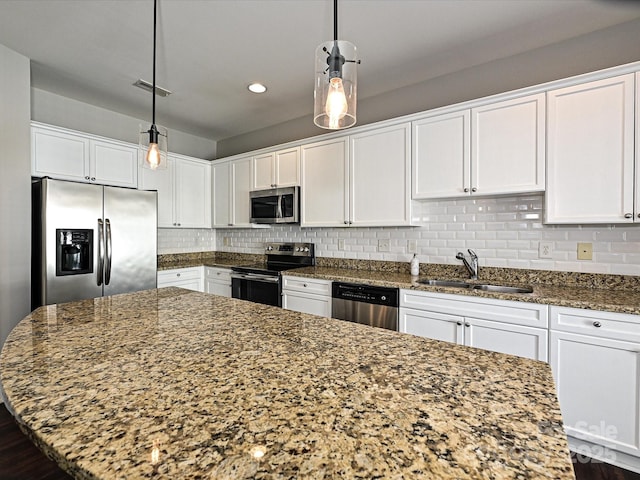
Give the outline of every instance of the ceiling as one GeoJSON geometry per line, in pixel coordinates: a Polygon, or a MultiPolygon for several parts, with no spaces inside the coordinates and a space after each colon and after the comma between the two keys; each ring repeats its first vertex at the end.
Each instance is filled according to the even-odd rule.
{"type": "MultiPolygon", "coordinates": [[[[157,124],[214,140],[221,140],[312,114],[315,47],[333,35],[333,2],[329,0],[159,0],[157,84],[174,92],[170,97],[157,99],[157,124]],[[248,91],[246,85],[257,80],[267,85],[268,92],[259,96],[248,91]]],[[[355,43],[362,63],[358,68],[358,92],[360,100],[487,62],[506,57],[640,18],[640,2],[601,0],[339,0],[339,38],[355,43]]],[[[151,118],[151,94],[131,85],[139,78],[152,81],[153,0],[0,0],[0,43],[32,59],[32,86],[141,119],[151,118]]]]}

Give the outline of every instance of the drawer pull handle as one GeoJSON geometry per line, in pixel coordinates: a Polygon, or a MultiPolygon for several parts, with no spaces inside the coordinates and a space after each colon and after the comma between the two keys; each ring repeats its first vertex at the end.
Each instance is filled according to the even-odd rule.
{"type": "Polygon", "coordinates": [[[601,327],[601,322],[597,321],[594,321],[593,324],[593,326],[597,328],[601,327]]]}
{"type": "Polygon", "coordinates": [[[624,216],[625,219],[629,219],[633,218],[633,214],[630,213],[626,213],[624,216]]]}
{"type": "Polygon", "coordinates": [[[179,273],[177,273],[176,276],[179,277],[182,275],[179,273]]]}
{"type": "Polygon", "coordinates": [[[305,284],[304,282],[303,287],[305,287],[306,289],[307,285],[306,282],[305,284]]]}

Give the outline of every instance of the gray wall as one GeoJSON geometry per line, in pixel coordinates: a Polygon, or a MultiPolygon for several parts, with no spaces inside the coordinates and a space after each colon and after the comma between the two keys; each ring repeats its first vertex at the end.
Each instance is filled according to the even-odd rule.
{"type": "MultiPolygon", "coordinates": [[[[31,118],[36,121],[137,144],[139,140],[137,134],[140,124],[146,129],[150,126],[150,119],[138,119],[99,107],[65,97],[43,90],[32,88],[31,93],[32,97],[31,118]]],[[[216,158],[216,142],[180,131],[169,129],[169,151],[199,158],[210,160],[216,158]]]]}
{"type": "Polygon", "coordinates": [[[29,59],[0,45],[0,347],[4,342],[11,330],[30,310],[30,248],[31,228],[30,224],[31,210],[30,177],[30,68],[29,59]]]}
{"type": "MultiPolygon", "coordinates": [[[[433,79],[374,97],[358,100],[358,125],[362,125],[525,87],[640,60],[640,44],[638,35],[640,31],[640,20],[635,20],[518,55],[494,61],[433,79]]],[[[218,158],[327,133],[314,125],[310,115],[271,127],[218,141],[218,158]]],[[[360,84],[376,80],[359,78],[360,84]]],[[[311,106],[313,100],[310,94],[309,101],[311,106]]]]}

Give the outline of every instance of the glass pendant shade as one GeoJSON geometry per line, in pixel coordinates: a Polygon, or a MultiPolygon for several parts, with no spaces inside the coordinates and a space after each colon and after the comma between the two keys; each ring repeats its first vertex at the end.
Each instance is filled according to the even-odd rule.
{"type": "Polygon", "coordinates": [[[332,40],[323,43],[316,49],[315,70],[316,71],[314,93],[314,123],[321,128],[336,130],[350,127],[356,124],[357,76],[357,63],[352,60],[357,58],[355,45],[347,41],[339,40],[332,40]]]}
{"type": "Polygon", "coordinates": [[[148,130],[144,130],[143,124],[139,127],[139,146],[138,153],[140,165],[144,168],[154,170],[167,168],[168,140],[168,131],[165,127],[158,125],[153,125],[148,130]],[[158,133],[151,133],[154,128],[158,133]]]}

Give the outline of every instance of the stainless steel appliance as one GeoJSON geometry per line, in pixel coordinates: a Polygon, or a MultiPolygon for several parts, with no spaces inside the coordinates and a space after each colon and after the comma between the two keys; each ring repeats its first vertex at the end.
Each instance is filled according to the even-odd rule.
{"type": "Polygon", "coordinates": [[[282,223],[299,223],[299,187],[286,187],[284,188],[277,188],[255,191],[250,192],[250,221],[253,223],[263,223],[267,224],[282,223]]]}
{"type": "Polygon", "coordinates": [[[32,189],[32,307],[147,289],[156,287],[157,261],[157,192],[45,179],[34,179],[32,189]]]}
{"type": "Polygon", "coordinates": [[[341,319],[396,331],[398,330],[399,289],[338,282],[332,282],[332,318],[341,319]]]}
{"type": "Polygon", "coordinates": [[[282,306],[281,286],[282,282],[280,272],[286,270],[315,265],[314,243],[269,243],[264,246],[267,257],[266,264],[232,267],[232,297],[264,304],[278,306],[282,306]]]}

